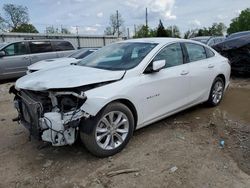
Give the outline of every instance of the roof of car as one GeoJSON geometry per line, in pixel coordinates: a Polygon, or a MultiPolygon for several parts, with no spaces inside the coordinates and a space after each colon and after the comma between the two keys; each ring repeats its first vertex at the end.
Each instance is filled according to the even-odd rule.
{"type": "Polygon", "coordinates": [[[201,36],[192,38],[193,39],[208,39],[214,37],[212,36],[201,36]]]}
{"type": "Polygon", "coordinates": [[[179,42],[184,41],[189,41],[185,39],[174,38],[162,37],[156,37],[154,38],[145,38],[131,39],[123,41],[120,42],[140,42],[144,43],[142,42],[149,43],[167,43],[181,41],[179,42]]]}
{"type": "Polygon", "coordinates": [[[204,39],[217,38],[226,38],[223,36],[201,36],[192,38],[190,39],[204,39]]]}

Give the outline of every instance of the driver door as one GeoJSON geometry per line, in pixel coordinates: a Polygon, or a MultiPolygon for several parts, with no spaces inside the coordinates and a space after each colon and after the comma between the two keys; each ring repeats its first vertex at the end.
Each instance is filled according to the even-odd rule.
{"type": "MultiPolygon", "coordinates": [[[[190,87],[189,79],[189,65],[184,63],[184,58],[182,50],[180,43],[174,43],[163,48],[155,57],[153,61],[161,60],[165,60],[166,62],[165,68],[164,68],[158,72],[145,73],[140,79],[141,84],[138,89],[141,93],[140,104],[142,105],[144,120],[144,124],[147,124],[158,119],[162,118],[162,117],[184,108],[188,103],[188,95],[190,87]]],[[[149,66],[153,65],[151,63],[149,66]]]]}
{"type": "Polygon", "coordinates": [[[3,79],[14,78],[19,77],[25,75],[25,73],[27,70],[27,66],[31,65],[30,64],[30,56],[29,56],[26,44],[26,42],[17,42],[9,45],[3,49],[6,55],[2,57],[0,57],[0,67],[1,73],[0,77],[5,78],[3,79]]]}

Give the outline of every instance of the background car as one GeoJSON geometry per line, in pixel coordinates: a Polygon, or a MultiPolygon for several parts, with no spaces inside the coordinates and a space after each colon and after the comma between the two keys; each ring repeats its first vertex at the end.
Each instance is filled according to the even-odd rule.
{"type": "Polygon", "coordinates": [[[235,75],[240,75],[249,76],[250,74],[250,34],[245,33],[242,35],[236,35],[238,36],[228,38],[223,42],[213,46],[214,49],[222,55],[228,58],[230,61],[232,69],[232,73],[235,75]]]}
{"type": "Polygon", "coordinates": [[[227,39],[231,39],[244,36],[249,35],[250,35],[250,31],[241,31],[243,32],[238,32],[230,34],[227,38],[227,39]]]}
{"type": "Polygon", "coordinates": [[[82,49],[78,50],[72,54],[66,57],[60,58],[48,59],[40,61],[29,66],[28,65],[28,69],[27,74],[40,70],[43,70],[58,67],[62,66],[69,65],[72,63],[76,63],[80,60],[84,58],[94,52],[98,50],[99,49],[94,48],[92,49],[82,49]]]}
{"type": "Polygon", "coordinates": [[[0,45],[0,80],[13,78],[17,78],[25,75],[28,66],[36,62],[46,59],[52,58],[63,57],[68,55],[72,53],[72,50],[76,50],[70,42],[62,40],[24,40],[19,42],[5,43],[0,45]]]}
{"type": "Polygon", "coordinates": [[[176,113],[193,106],[205,102],[211,106],[216,106],[221,102],[224,92],[229,84],[230,73],[231,69],[227,59],[206,45],[189,40],[170,38],[148,38],[127,40],[105,46],[76,64],[35,72],[18,79],[15,85],[11,87],[10,92],[15,94],[14,102],[19,114],[17,120],[30,129],[30,134],[37,138],[50,143],[55,146],[69,145],[75,143],[78,132],[87,149],[93,154],[100,157],[105,157],[116,154],[124,148],[133,134],[134,130],[138,129],[176,113]]]}
{"type": "Polygon", "coordinates": [[[191,40],[194,40],[200,42],[209,46],[212,46],[219,43],[224,41],[225,39],[225,37],[221,36],[219,37],[215,36],[217,37],[213,36],[203,36],[199,37],[191,38],[191,40]]]}

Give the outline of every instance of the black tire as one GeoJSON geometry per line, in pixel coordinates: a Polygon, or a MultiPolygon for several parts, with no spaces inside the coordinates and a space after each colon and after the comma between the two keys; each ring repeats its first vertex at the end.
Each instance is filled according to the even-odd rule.
{"type": "Polygon", "coordinates": [[[134,128],[134,118],[132,113],[129,108],[125,105],[118,102],[114,102],[109,104],[105,107],[94,117],[88,119],[81,122],[80,132],[80,136],[83,143],[87,150],[92,154],[98,157],[106,157],[111,156],[119,152],[126,146],[133,134],[134,128]],[[111,112],[115,112],[120,112],[124,114],[128,120],[128,132],[126,137],[123,142],[122,141],[120,145],[113,149],[106,150],[99,146],[96,139],[96,130],[102,118],[111,112]]]}
{"type": "Polygon", "coordinates": [[[210,92],[209,98],[206,103],[208,106],[213,107],[218,106],[221,101],[223,97],[224,93],[225,84],[223,79],[220,77],[216,77],[212,85],[210,92]],[[222,86],[222,93],[220,99],[217,101],[214,100],[213,91],[215,90],[216,84],[218,84],[219,82],[222,86]]]}

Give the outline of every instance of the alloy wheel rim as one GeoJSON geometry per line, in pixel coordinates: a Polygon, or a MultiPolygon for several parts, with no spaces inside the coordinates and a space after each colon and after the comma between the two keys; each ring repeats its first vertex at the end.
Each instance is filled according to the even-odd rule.
{"type": "Polygon", "coordinates": [[[214,104],[217,104],[221,101],[223,93],[223,83],[221,81],[217,81],[214,86],[212,94],[212,99],[214,104]]]}
{"type": "Polygon", "coordinates": [[[107,114],[103,116],[101,120],[98,123],[97,128],[96,126],[95,137],[96,141],[99,146],[100,147],[105,150],[110,150],[114,149],[118,147],[124,142],[127,137],[129,130],[129,122],[127,116],[123,113],[119,111],[112,111],[107,114]]]}

